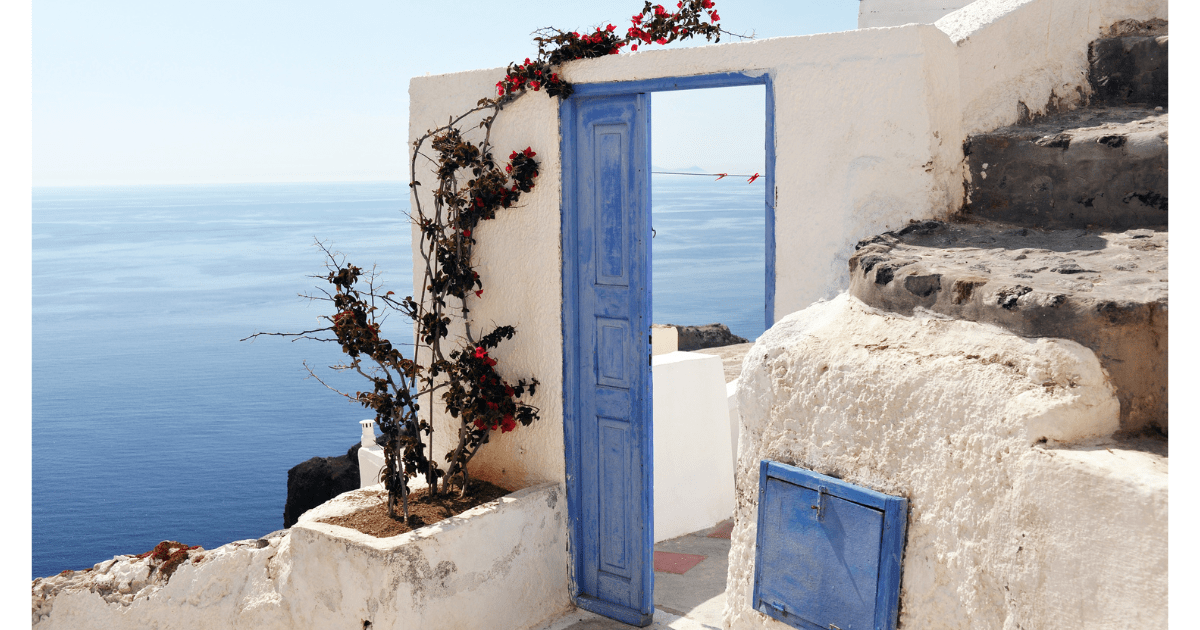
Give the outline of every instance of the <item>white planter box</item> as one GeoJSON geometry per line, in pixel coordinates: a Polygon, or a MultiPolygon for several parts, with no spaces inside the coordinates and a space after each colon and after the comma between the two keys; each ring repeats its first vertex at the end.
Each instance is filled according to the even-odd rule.
{"type": "Polygon", "coordinates": [[[383,490],[381,485],[346,493],[304,514],[290,532],[292,560],[289,601],[293,619],[308,628],[360,627],[362,621],[370,621],[372,629],[433,628],[524,630],[556,617],[571,608],[569,595],[565,491],[560,484],[551,483],[524,489],[427,527],[390,538],[376,538],[345,527],[315,522],[326,517],[353,512],[365,503],[367,495],[383,490]]]}

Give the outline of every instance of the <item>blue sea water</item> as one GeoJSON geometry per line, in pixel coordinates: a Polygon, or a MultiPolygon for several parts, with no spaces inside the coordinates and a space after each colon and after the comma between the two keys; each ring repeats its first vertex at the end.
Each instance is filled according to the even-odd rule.
{"type": "MultiPolygon", "coordinates": [[[[144,552],[165,538],[211,548],[233,540],[258,537],[281,527],[288,468],[311,457],[341,454],[358,439],[358,420],[370,414],[306,377],[305,361],[333,385],[352,392],[362,385],[356,378],[324,369],[342,357],[334,344],[269,338],[247,343],[238,340],[257,331],[297,331],[316,327],[326,305],[297,297],[321,284],[324,257],[313,241],[317,237],[361,267],[375,265],[390,288],[403,296],[411,290],[406,185],[394,182],[356,183],[208,185],[143,187],[37,188],[33,194],[33,577],[87,567],[118,554],[144,552]]],[[[663,175],[654,184],[654,321],[679,324],[728,323],[735,333],[754,339],[763,331],[763,187],[663,175]]],[[[393,342],[412,339],[408,326],[396,319],[384,327],[393,342]]]]}

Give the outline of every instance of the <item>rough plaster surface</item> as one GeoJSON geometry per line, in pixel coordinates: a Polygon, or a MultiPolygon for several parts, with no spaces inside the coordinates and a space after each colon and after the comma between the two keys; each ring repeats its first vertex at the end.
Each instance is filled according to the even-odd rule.
{"type": "Polygon", "coordinates": [[[731,451],[728,405],[726,399],[721,359],[716,356],[691,352],[675,352],[653,357],[654,531],[654,541],[658,542],[710,527],[732,515],[734,500],[733,465],[728,455],[731,451]]]}
{"type": "Polygon", "coordinates": [[[958,48],[957,62],[963,133],[969,135],[988,131],[1036,116],[1074,108],[1086,103],[1091,91],[1087,81],[1089,42],[1107,34],[1113,23],[1128,19],[1138,20],[1167,19],[1167,0],[978,0],[936,21],[935,26],[945,32],[958,48]]]}
{"type": "Polygon", "coordinates": [[[988,222],[958,223],[924,222],[865,240],[850,262],[852,295],[874,307],[906,315],[923,308],[954,318],[994,324],[1028,337],[1058,337],[1074,340],[1094,351],[1111,380],[1121,404],[1122,428],[1133,431],[1152,425],[1165,434],[1168,429],[1168,233],[1143,228],[1121,232],[1074,230],[1041,231],[988,222]]]}
{"type": "Polygon", "coordinates": [[[367,620],[373,629],[434,628],[524,629],[538,626],[566,612],[571,606],[567,589],[566,502],[561,484],[546,484],[517,492],[428,527],[387,539],[377,539],[346,528],[314,522],[321,518],[351,512],[382,491],[382,485],[350,492],[305,513],[294,527],[259,540],[238,541],[209,551],[196,552],[167,581],[153,579],[147,561],[121,555],[88,571],[34,581],[34,627],[40,629],[196,629],[324,630],[330,628],[362,628],[367,620]]]}
{"type": "Polygon", "coordinates": [[[1057,628],[1160,627],[1166,623],[1166,456],[1106,438],[1117,428],[1119,404],[1093,352],[1069,340],[1023,338],[991,326],[919,313],[912,317],[878,311],[845,294],[785,318],[765,333],[748,355],[738,391],[741,419],[736,520],[731,548],[725,620],[730,628],[787,628],[751,609],[759,460],[770,459],[808,468],[886,493],[907,497],[910,507],[902,580],[900,627],[934,630],[945,628],[1057,628]]]}

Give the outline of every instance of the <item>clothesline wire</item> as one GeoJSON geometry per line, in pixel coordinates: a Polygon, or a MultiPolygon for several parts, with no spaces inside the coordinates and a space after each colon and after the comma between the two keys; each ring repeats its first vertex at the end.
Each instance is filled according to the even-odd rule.
{"type": "Polygon", "coordinates": [[[704,173],[682,172],[668,172],[652,171],[652,174],[664,174],[679,175],[715,177],[719,180],[728,177],[748,177],[748,183],[753,183],[762,177],[759,173],[754,173],[753,175],[741,174],[719,173],[704,173]]]}
{"type": "Polygon", "coordinates": [[[702,173],[686,172],[688,173],[680,172],[668,172],[652,171],[653,174],[689,175],[690,176],[716,176],[739,177],[750,177],[754,174],[717,173],[702,173]]]}

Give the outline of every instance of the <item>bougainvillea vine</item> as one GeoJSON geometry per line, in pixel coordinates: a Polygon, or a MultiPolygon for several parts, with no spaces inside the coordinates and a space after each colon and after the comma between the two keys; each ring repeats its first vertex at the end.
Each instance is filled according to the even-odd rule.
{"type": "Polygon", "coordinates": [[[401,299],[376,291],[373,276],[366,277],[366,289],[358,288],[364,272],[327,251],[329,272],[324,278],[334,290],[316,298],[332,301],[335,310],[326,328],[284,335],[305,336],[328,330],[351,360],[338,368],[358,371],[373,384],[370,391],[344,395],[373,410],[384,439],[385,466],[381,476],[389,495],[389,511],[395,518],[397,506],[406,520],[409,479],[423,476],[431,489],[447,493],[455,483],[465,493],[469,480],[467,465],[494,432],[507,433],[537,421],[540,410],[528,402],[539,386],[538,379],[505,377],[494,351],[517,331],[506,324],[479,335],[469,317],[473,301],[485,299],[485,285],[472,260],[481,223],[495,218],[498,212],[516,207],[523,195],[535,189],[540,168],[533,147],[511,150],[505,159],[497,159],[490,132],[502,109],[528,92],[544,92],[548,97],[569,98],[574,88],[562,75],[562,65],[571,61],[621,54],[649,45],[662,45],[701,36],[710,41],[720,41],[719,15],[712,0],[682,0],[671,9],[647,1],[622,32],[611,22],[587,32],[543,28],[536,32],[537,56],[509,65],[493,96],[480,99],[476,106],[414,140],[410,160],[410,185],[413,189],[411,218],[421,238],[416,252],[424,268],[415,295],[401,299]],[[444,455],[444,470],[432,452],[434,428],[428,414],[418,414],[423,400],[430,413],[439,401],[458,431],[454,447],[444,455]],[[380,324],[388,312],[398,312],[415,326],[414,350],[408,358],[380,334],[380,324]],[[437,183],[424,193],[417,178],[420,159],[432,164],[437,183]],[[482,139],[468,139],[461,125],[470,117],[479,117],[482,139]]]}

